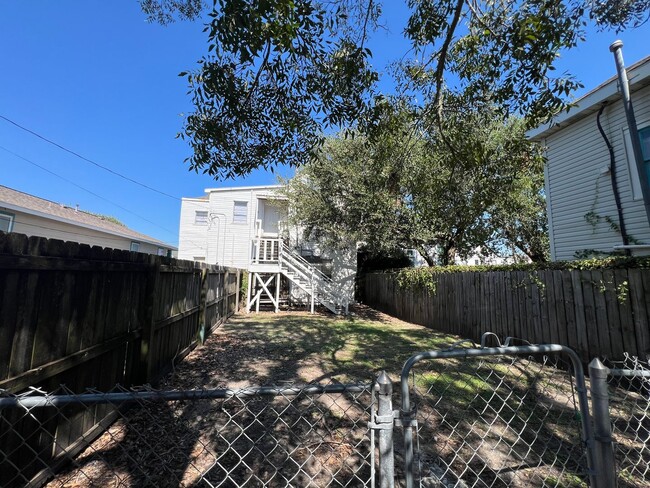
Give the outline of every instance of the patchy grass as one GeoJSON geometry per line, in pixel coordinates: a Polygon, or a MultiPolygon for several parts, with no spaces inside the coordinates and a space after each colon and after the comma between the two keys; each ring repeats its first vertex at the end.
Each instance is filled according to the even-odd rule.
{"type": "Polygon", "coordinates": [[[339,317],[301,313],[265,313],[235,316],[213,334],[202,348],[197,348],[177,369],[176,373],[197,386],[222,386],[237,387],[248,385],[283,383],[370,381],[378,371],[386,370],[393,379],[397,380],[404,362],[417,352],[448,347],[459,338],[374,313],[366,310],[365,316],[339,317]]]}

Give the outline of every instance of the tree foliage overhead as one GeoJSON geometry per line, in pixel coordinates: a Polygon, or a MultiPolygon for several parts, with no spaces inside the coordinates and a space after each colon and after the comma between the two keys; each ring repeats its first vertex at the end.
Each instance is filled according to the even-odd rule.
{"type": "Polygon", "coordinates": [[[312,150],[320,145],[322,128],[352,124],[367,106],[370,93],[378,77],[368,62],[370,51],[364,47],[367,25],[373,22],[377,14],[371,2],[363,13],[341,1],[334,5],[306,0],[268,0],[252,2],[243,0],[222,0],[214,7],[207,30],[210,53],[202,58],[198,71],[183,73],[190,83],[195,111],[187,117],[183,137],[190,141],[194,152],[189,161],[191,168],[221,178],[244,175],[259,167],[273,169],[278,162],[295,166],[307,161],[312,150]],[[350,27],[350,19],[361,20],[364,26],[360,34],[350,27]]]}
{"type": "MultiPolygon", "coordinates": [[[[273,169],[279,162],[297,166],[311,159],[322,142],[323,130],[353,127],[364,130],[377,122],[377,105],[385,101],[376,88],[377,73],[366,45],[381,15],[381,0],[214,0],[206,27],[209,51],[199,62],[199,68],[186,74],[196,111],[188,116],[182,135],[194,149],[189,161],[190,168],[221,178],[243,175],[258,167],[273,169]]],[[[555,75],[558,53],[575,46],[584,39],[586,22],[593,21],[603,29],[619,30],[646,22],[650,11],[650,0],[595,1],[584,0],[406,0],[411,13],[404,32],[413,45],[412,56],[399,64],[398,75],[405,93],[417,94],[421,101],[418,113],[425,117],[435,114],[434,123],[439,124],[450,94],[461,92],[478,103],[488,101],[501,107],[503,111],[523,115],[534,124],[559,112],[580,83],[569,72],[555,75]]],[[[200,0],[139,0],[148,19],[165,24],[177,19],[197,19],[203,5],[200,0]]]]}

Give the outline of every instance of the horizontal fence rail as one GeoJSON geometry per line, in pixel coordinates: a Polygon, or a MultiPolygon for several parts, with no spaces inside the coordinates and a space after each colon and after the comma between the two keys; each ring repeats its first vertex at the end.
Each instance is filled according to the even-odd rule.
{"type": "Polygon", "coordinates": [[[616,360],[623,359],[625,353],[645,359],[650,352],[650,269],[604,269],[599,270],[498,271],[490,272],[458,272],[433,275],[435,292],[401,289],[395,273],[371,273],[364,277],[364,303],[372,307],[404,320],[478,341],[484,332],[491,331],[502,337],[513,336],[536,344],[553,343],[565,345],[576,351],[585,366],[593,357],[604,357],[616,360]]]}

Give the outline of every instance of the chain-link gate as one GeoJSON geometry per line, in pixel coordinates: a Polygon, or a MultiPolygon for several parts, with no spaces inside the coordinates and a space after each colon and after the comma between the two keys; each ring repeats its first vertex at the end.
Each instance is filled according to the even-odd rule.
{"type": "Polygon", "coordinates": [[[64,389],[48,395],[38,391],[0,397],[0,487],[43,485],[50,487],[112,486],[129,487],[201,486],[220,487],[259,486],[370,486],[373,473],[371,442],[367,424],[371,406],[371,384],[332,384],[323,386],[249,388],[240,390],[134,391],[119,388],[111,392],[91,392],[76,394],[64,389]],[[79,437],[78,445],[73,449],[66,441],[72,436],[79,437]]]}
{"type": "Polygon", "coordinates": [[[526,346],[510,346],[507,340],[503,347],[455,348],[418,354],[407,360],[401,375],[401,416],[404,427],[404,474],[406,486],[446,487],[541,486],[583,486],[593,475],[590,452],[585,447],[592,437],[584,375],[581,362],[572,350],[558,345],[526,346]]]}

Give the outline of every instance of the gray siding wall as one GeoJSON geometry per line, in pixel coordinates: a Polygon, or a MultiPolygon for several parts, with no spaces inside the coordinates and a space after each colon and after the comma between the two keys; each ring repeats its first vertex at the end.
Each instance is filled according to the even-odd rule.
{"type": "MultiPolygon", "coordinates": [[[[609,151],[598,130],[595,113],[572,124],[545,139],[547,162],[546,172],[550,214],[549,219],[553,260],[573,260],[577,251],[588,249],[611,252],[614,245],[622,244],[621,236],[603,218],[607,216],[618,223],[617,213],[609,173],[603,174],[602,170],[610,164],[609,151]],[[601,216],[600,222],[593,226],[584,217],[591,212],[601,216]]],[[[633,199],[627,152],[624,141],[624,130],[627,126],[622,103],[618,99],[606,108],[601,118],[601,123],[615,151],[617,185],[621,197],[627,233],[643,243],[650,243],[650,230],[642,201],[633,199]]],[[[650,123],[650,87],[646,87],[633,93],[633,100],[638,124],[640,128],[650,123]]]]}
{"type": "MultiPolygon", "coordinates": [[[[14,215],[15,219],[11,232],[34,236],[38,236],[53,239],[57,239],[113,249],[129,250],[133,241],[139,242],[139,253],[158,254],[159,246],[137,240],[119,236],[75,225],[0,207],[1,211],[14,215]]],[[[165,256],[167,248],[165,248],[165,256]]]]}
{"type": "Polygon", "coordinates": [[[195,223],[195,216],[197,211],[209,212],[209,202],[205,199],[197,199],[183,198],[181,205],[181,209],[178,258],[186,260],[207,261],[207,252],[208,248],[207,237],[207,230],[210,222],[203,225],[195,223]]]}

